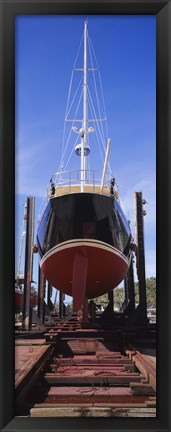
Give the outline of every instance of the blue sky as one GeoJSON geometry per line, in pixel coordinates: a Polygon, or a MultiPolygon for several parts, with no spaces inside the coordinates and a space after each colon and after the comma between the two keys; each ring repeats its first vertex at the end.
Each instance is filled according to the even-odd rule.
{"type": "MultiPolygon", "coordinates": [[[[143,196],[149,203],[145,206],[147,213],[144,220],[145,226],[146,270],[147,277],[156,275],[156,148],[156,16],[89,16],[88,21],[89,32],[100,68],[108,122],[109,137],[112,141],[110,160],[111,168],[119,186],[120,195],[126,214],[131,221],[131,226],[134,238],[134,191],[143,191],[143,196]]],[[[35,196],[36,202],[36,222],[43,197],[46,192],[46,186],[52,174],[58,170],[60,161],[63,135],[63,127],[71,72],[83,32],[84,21],[87,17],[81,16],[17,16],[16,21],[16,134],[15,140],[16,156],[16,267],[18,262],[23,213],[23,205],[27,196],[35,196]]],[[[34,280],[37,280],[37,257],[34,266],[34,280]]],[[[96,162],[96,153],[93,157],[96,162]]]]}

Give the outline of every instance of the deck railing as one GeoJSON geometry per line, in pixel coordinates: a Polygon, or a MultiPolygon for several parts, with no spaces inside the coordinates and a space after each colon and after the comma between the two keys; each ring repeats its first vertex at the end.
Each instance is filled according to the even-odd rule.
{"type": "MultiPolygon", "coordinates": [[[[47,186],[47,192],[46,197],[43,201],[39,211],[38,222],[39,223],[41,219],[44,210],[47,204],[47,202],[50,198],[52,199],[57,196],[66,194],[70,193],[81,192],[81,176],[81,170],[69,170],[67,171],[63,171],[53,174],[51,180],[47,186]],[[52,185],[54,185],[54,193],[52,193],[52,185]]],[[[103,190],[101,192],[101,184],[102,172],[97,170],[85,170],[84,191],[94,193],[101,193],[107,195],[111,195],[111,186],[110,181],[113,177],[112,173],[106,172],[106,178],[104,182],[103,190]]],[[[116,199],[119,200],[119,197],[117,185],[115,184],[113,192],[116,199]]]]}
{"type": "MultiPolygon", "coordinates": [[[[107,173],[105,182],[102,191],[101,188],[101,183],[102,173],[97,170],[85,170],[84,180],[82,180],[82,170],[69,170],[71,171],[59,172],[55,173],[52,177],[50,182],[47,187],[47,196],[55,196],[61,193],[61,194],[66,193],[70,193],[73,191],[75,186],[79,192],[79,186],[81,188],[82,181],[84,185],[84,192],[88,191],[88,188],[91,187],[91,192],[96,192],[98,188],[98,191],[102,193],[106,193],[110,194],[110,187],[111,189],[110,180],[112,177],[112,173],[107,173]],[[54,195],[52,192],[52,185],[54,185],[55,191],[54,195]]],[[[117,192],[116,187],[114,192],[117,192]]]]}

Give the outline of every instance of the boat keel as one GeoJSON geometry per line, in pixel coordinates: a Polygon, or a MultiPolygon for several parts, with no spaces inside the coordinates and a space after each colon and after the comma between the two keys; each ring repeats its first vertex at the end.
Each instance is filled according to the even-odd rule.
{"type": "Polygon", "coordinates": [[[86,296],[85,297],[86,287],[87,278],[88,262],[88,257],[82,255],[78,253],[76,253],[74,262],[73,271],[72,291],[73,301],[73,311],[78,313],[79,311],[78,317],[80,320],[85,322],[88,321],[88,300],[86,296]]]}

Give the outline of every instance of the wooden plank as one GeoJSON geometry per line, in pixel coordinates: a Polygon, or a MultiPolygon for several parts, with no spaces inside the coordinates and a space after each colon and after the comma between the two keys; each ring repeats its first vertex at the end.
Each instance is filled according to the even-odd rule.
{"type": "Polygon", "coordinates": [[[65,385],[65,386],[70,385],[85,385],[89,382],[90,384],[90,380],[93,385],[129,385],[130,381],[139,382],[142,378],[138,376],[133,377],[127,376],[107,377],[99,376],[101,377],[92,376],[92,374],[86,375],[88,376],[71,376],[49,376],[45,375],[45,380],[48,384],[65,385]]]}
{"type": "Polygon", "coordinates": [[[156,417],[156,410],[153,408],[143,408],[139,407],[135,409],[133,408],[122,408],[100,407],[73,407],[70,406],[66,407],[62,407],[32,408],[30,411],[30,416],[33,417],[156,417]]]}
{"type": "MultiPolygon", "coordinates": [[[[112,387],[104,387],[106,388],[93,386],[89,382],[89,386],[81,386],[83,387],[73,386],[68,387],[62,386],[51,386],[49,390],[47,388],[47,397],[50,398],[55,398],[55,401],[60,402],[61,402],[60,398],[64,397],[67,398],[71,397],[73,398],[78,397],[76,398],[80,398],[81,395],[81,400],[86,396],[90,397],[95,395],[96,397],[99,396],[99,397],[103,396],[108,397],[108,395],[111,400],[111,397],[124,397],[128,398],[132,397],[132,392],[129,386],[125,387],[114,386],[112,387]]],[[[137,400],[137,397],[135,398],[136,397],[132,398],[137,400]]],[[[140,399],[139,397],[138,400],[140,399]]]]}
{"type": "MultiPolygon", "coordinates": [[[[32,346],[28,346],[26,351],[24,350],[19,353],[20,357],[24,356],[23,357],[22,367],[21,365],[18,370],[16,369],[15,378],[15,388],[17,389],[22,382],[26,377],[32,370],[41,359],[43,356],[51,352],[52,349],[50,345],[46,345],[44,346],[36,347],[36,351],[32,346]]],[[[15,364],[17,369],[17,353],[16,354],[16,359],[15,364]]],[[[21,364],[21,360],[20,358],[20,363],[18,359],[18,364],[20,365],[21,364]]]]}
{"type": "Polygon", "coordinates": [[[137,351],[126,349],[125,351],[134,362],[136,366],[144,376],[155,392],[156,392],[156,371],[155,356],[152,362],[148,356],[144,354],[137,351]]]}
{"type": "Polygon", "coordinates": [[[148,384],[138,383],[134,383],[130,382],[130,384],[129,384],[131,389],[133,393],[133,394],[138,395],[143,395],[141,394],[150,395],[155,395],[155,392],[152,387],[148,384]]]}
{"type": "MultiPolygon", "coordinates": [[[[100,350],[98,351],[97,349],[96,354],[96,356],[97,358],[102,357],[103,359],[106,358],[111,359],[109,358],[115,359],[113,358],[124,359],[125,355],[124,357],[120,352],[110,352],[106,349],[104,350],[100,350]]],[[[96,339],[97,341],[97,338],[96,339]]]]}
{"type": "Polygon", "coordinates": [[[41,339],[16,339],[15,342],[15,346],[41,346],[45,345],[44,337],[41,339]]]}
{"type": "Polygon", "coordinates": [[[30,411],[30,416],[33,417],[111,417],[111,408],[100,408],[94,407],[96,408],[90,407],[91,408],[81,407],[80,408],[74,407],[58,407],[56,408],[32,408],[30,411]]]}
{"type": "Polygon", "coordinates": [[[141,413],[141,410],[140,412],[138,408],[138,411],[136,413],[131,411],[132,410],[128,410],[125,412],[124,410],[120,410],[120,412],[119,413],[114,411],[112,417],[122,417],[141,418],[141,417],[144,418],[144,417],[151,418],[151,417],[156,418],[156,410],[154,413],[150,413],[146,412],[147,413],[141,413]]]}
{"type": "MultiPolygon", "coordinates": [[[[50,373],[54,372],[62,374],[64,371],[64,375],[69,374],[67,373],[74,375],[75,373],[78,374],[80,373],[81,375],[85,372],[83,371],[88,371],[92,372],[92,375],[99,374],[99,373],[103,374],[107,373],[107,374],[111,373],[111,375],[124,374],[128,375],[128,373],[132,376],[132,374],[135,375],[134,370],[130,373],[130,367],[127,371],[123,365],[115,365],[115,367],[112,365],[95,365],[97,364],[91,365],[82,365],[72,364],[66,365],[52,364],[50,365],[51,371],[50,373]]],[[[154,390],[153,393],[151,394],[154,394],[154,390]]]]}
{"type": "Polygon", "coordinates": [[[156,401],[146,401],[146,406],[149,407],[156,407],[156,401]]]}
{"type": "MultiPolygon", "coordinates": [[[[97,402],[90,403],[92,402],[87,403],[86,402],[78,403],[80,402],[74,403],[67,402],[67,407],[76,408],[88,407],[89,408],[93,406],[96,407],[102,408],[106,407],[111,408],[146,408],[146,403],[122,403],[123,402],[117,403],[105,403],[97,402]]],[[[38,409],[45,408],[61,408],[65,407],[66,409],[66,403],[43,403],[39,404],[35,404],[33,408],[40,408],[38,409]]]]}
{"type": "MultiPolygon", "coordinates": [[[[55,196],[64,195],[64,194],[73,193],[80,193],[81,191],[81,185],[69,185],[65,186],[57,187],[55,191],[55,196]]],[[[85,185],[84,188],[84,192],[91,193],[100,193],[100,186],[90,185],[85,185]]],[[[104,187],[102,193],[104,195],[110,195],[110,190],[108,187],[104,187]]]]}
{"type": "Polygon", "coordinates": [[[122,365],[127,369],[132,368],[133,372],[135,369],[135,368],[131,361],[132,360],[124,360],[120,359],[116,360],[117,359],[102,359],[90,358],[90,356],[86,357],[82,357],[82,359],[77,360],[75,357],[71,358],[61,358],[57,357],[56,359],[56,363],[54,364],[67,365],[75,364],[78,365],[83,365],[87,366],[90,365],[94,365],[94,364],[103,366],[104,365],[113,365],[113,367],[117,366],[122,365]]]}
{"type": "Polygon", "coordinates": [[[33,359],[25,365],[26,368],[18,379],[17,382],[15,392],[15,411],[17,416],[18,414],[16,413],[20,413],[21,408],[27,396],[31,390],[34,386],[38,379],[41,371],[44,367],[47,361],[47,358],[53,350],[51,345],[41,347],[41,352],[37,357],[33,359]]]}

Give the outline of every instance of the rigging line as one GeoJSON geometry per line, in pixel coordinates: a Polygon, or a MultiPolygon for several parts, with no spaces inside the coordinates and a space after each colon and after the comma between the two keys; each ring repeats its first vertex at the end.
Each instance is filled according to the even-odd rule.
{"type": "MultiPolygon", "coordinates": [[[[108,137],[108,131],[106,127],[106,140],[105,137],[104,128],[102,124],[101,123],[101,127],[100,127],[98,122],[97,121],[97,125],[99,129],[99,133],[101,138],[102,146],[103,144],[104,153],[106,153],[106,144],[108,137]]],[[[92,100],[91,94],[89,88],[88,89],[88,90],[91,102],[94,110],[94,114],[96,117],[97,119],[96,113],[95,115],[95,110],[92,100]]],[[[110,171],[112,171],[111,168],[109,160],[108,162],[108,166],[110,171]]],[[[98,113],[101,115],[101,112],[98,113]]]]}
{"type": "MultiPolygon", "coordinates": [[[[66,129],[66,124],[64,120],[63,135],[62,151],[61,160],[63,155],[64,149],[65,133],[66,129]]],[[[71,110],[71,108],[75,99],[76,95],[78,92],[82,79],[82,76],[80,81],[74,97],[72,104],[70,107],[71,110]]],[[[70,95],[72,83],[69,84],[71,84],[70,87],[68,98],[67,106],[66,111],[67,113],[67,110],[68,108],[70,95]]],[[[67,114],[65,113],[65,119],[66,119],[69,113],[70,109],[67,114]]],[[[72,74],[73,76],[73,71],[72,74]]],[[[62,164],[62,161],[61,162],[62,164]]]]}
{"type": "MultiPolygon", "coordinates": [[[[97,131],[96,127],[94,127],[96,133],[98,146],[99,146],[100,153],[102,161],[103,164],[104,160],[104,157],[102,153],[102,147],[104,151],[104,153],[106,153],[106,149],[105,148],[100,145],[100,143],[102,140],[101,132],[99,126],[99,125],[97,122],[96,125],[98,128],[98,134],[97,131]]],[[[92,115],[92,107],[94,110],[94,107],[92,103],[92,100],[91,103],[89,106],[90,106],[91,113],[92,115]]],[[[108,164],[109,169],[111,172],[111,169],[109,163],[108,164]]],[[[108,172],[107,174],[106,172],[106,177],[107,175],[109,176],[108,172]]],[[[89,96],[89,93],[88,94],[89,96]]],[[[94,123],[93,124],[94,126],[94,123]]]]}
{"type": "MultiPolygon", "coordinates": [[[[93,73],[94,86],[96,98],[98,111],[99,112],[99,116],[101,116],[101,112],[99,100],[97,89],[96,78],[95,79],[95,74],[93,73]]],[[[104,148],[105,153],[106,151],[105,138],[104,133],[104,129],[102,124],[102,122],[100,126],[101,132],[102,137],[103,135],[102,143],[104,142],[103,146],[104,148]]],[[[91,49],[89,45],[90,53],[91,63],[93,63],[91,49]]]]}
{"type": "MultiPolygon", "coordinates": [[[[67,103],[66,108],[65,117],[66,119],[66,114],[68,110],[68,108],[70,96],[72,85],[74,71],[72,70],[71,76],[69,89],[67,103]]],[[[84,34],[83,32],[82,36],[79,46],[75,60],[73,67],[73,70],[75,66],[77,61],[83,39],[84,34]]],[[[64,147],[65,131],[66,126],[64,122],[63,134],[62,149],[62,153],[63,155],[64,147]]],[[[62,159],[62,156],[61,157],[62,159]]]]}
{"type": "MultiPolygon", "coordinates": [[[[63,159],[67,149],[69,139],[72,131],[72,127],[74,123],[76,120],[75,118],[72,123],[72,124],[68,138],[66,143],[65,148],[63,152],[62,158],[60,159],[63,159]]],[[[77,108],[75,114],[76,117],[79,107],[82,97],[82,92],[81,92],[79,101],[78,102],[77,108]]],[[[62,163],[62,160],[61,161],[62,163]]]]}
{"type": "MultiPolygon", "coordinates": [[[[99,147],[101,157],[102,161],[103,164],[103,157],[100,143],[99,134],[98,135],[97,130],[95,126],[95,122],[93,122],[93,127],[94,125],[95,132],[97,139],[97,143],[99,147]]],[[[93,114],[92,110],[92,106],[90,104],[89,106],[91,114],[92,115],[93,114]]],[[[96,126],[98,124],[97,122],[96,126]]]]}
{"type": "MultiPolygon", "coordinates": [[[[94,85],[92,79],[89,79],[89,90],[92,95],[96,92],[95,91],[94,85]]],[[[105,122],[106,124],[106,120],[108,119],[106,119],[104,111],[101,109],[100,115],[98,114],[100,118],[99,117],[99,122],[101,118],[101,121],[103,121],[103,126],[105,122]]],[[[97,105],[97,100],[96,103],[97,105]]],[[[93,100],[93,97],[92,98],[93,100]]]]}
{"type": "Polygon", "coordinates": [[[84,35],[84,32],[83,32],[81,40],[79,46],[75,61],[73,67],[74,68],[76,64],[80,50],[84,35]]]}
{"type": "MultiPolygon", "coordinates": [[[[97,64],[98,72],[99,76],[99,80],[100,84],[102,97],[103,105],[105,116],[106,117],[107,117],[106,114],[106,107],[104,95],[103,89],[101,76],[100,69],[98,65],[98,64],[95,52],[93,46],[91,39],[89,37],[91,47],[95,60],[97,64]]],[[[106,131],[108,137],[108,124],[106,120],[106,131]]]]}
{"type": "MultiPolygon", "coordinates": [[[[75,121],[77,121],[76,117],[75,119],[74,117],[70,130],[69,137],[68,137],[64,153],[66,152],[66,147],[67,149],[69,139],[72,131],[72,127],[73,127],[75,121]]],[[[83,89],[82,92],[81,92],[77,107],[75,114],[75,118],[78,112],[79,107],[81,102],[81,100],[83,96],[83,89]]]]}
{"type": "Polygon", "coordinates": [[[103,89],[101,77],[100,68],[99,68],[96,56],[95,51],[93,47],[93,45],[91,39],[89,38],[90,39],[90,43],[91,47],[95,60],[97,64],[97,68],[99,73],[99,79],[101,86],[101,90],[103,102],[103,105],[105,114],[106,116],[106,110],[105,101],[103,89]]]}
{"type": "MultiPolygon", "coordinates": [[[[66,107],[65,116],[66,118],[66,113],[68,109],[69,102],[72,85],[73,77],[73,71],[72,71],[70,80],[70,84],[68,94],[67,102],[66,107]]],[[[64,148],[65,132],[66,126],[64,121],[63,133],[62,146],[61,159],[63,154],[64,148]]]]}
{"type": "MultiPolygon", "coordinates": [[[[97,90],[97,87],[95,75],[94,69],[93,71],[93,79],[94,83],[95,93],[97,104],[98,111],[99,115],[99,117],[102,117],[100,108],[100,104],[97,90]]],[[[93,64],[92,53],[89,39],[88,41],[89,47],[90,58],[92,69],[93,69],[93,64]]],[[[101,124],[101,132],[103,136],[103,141],[105,141],[104,133],[104,129],[102,123],[101,124]]]]}
{"type": "MultiPolygon", "coordinates": [[[[97,125],[96,125],[98,129],[99,134],[101,139],[101,141],[103,145],[103,148],[105,154],[106,152],[106,147],[104,145],[103,141],[103,137],[101,133],[101,130],[99,126],[99,122],[97,122],[97,125]]],[[[94,106],[91,95],[89,91],[89,87],[88,89],[88,93],[91,104],[92,105],[93,113],[95,117],[96,120],[96,115],[94,106]]]]}
{"type": "Polygon", "coordinates": [[[95,53],[92,42],[90,36],[89,38],[89,42],[91,46],[92,51],[96,62],[97,69],[99,69],[99,67],[96,55],[95,54],[95,53]]]}
{"type": "MultiPolygon", "coordinates": [[[[98,142],[101,154],[102,155],[102,152],[103,146],[101,146],[100,142],[102,141],[101,130],[100,130],[98,122],[97,122],[95,127],[93,128],[95,129],[98,140],[98,142]]],[[[93,112],[94,108],[92,101],[91,100],[90,109],[91,107],[91,112],[93,112]]],[[[104,156],[102,156],[102,160],[104,159],[104,156]]]]}
{"type": "Polygon", "coordinates": [[[95,134],[97,142],[97,144],[99,148],[100,155],[102,163],[103,165],[104,157],[103,156],[101,147],[98,132],[97,134],[97,130],[95,130],[95,134]]]}
{"type": "Polygon", "coordinates": [[[79,135],[78,135],[76,140],[74,144],[68,159],[65,166],[65,172],[66,170],[66,169],[70,160],[74,150],[75,150],[75,147],[78,141],[79,135]]]}
{"type": "MultiPolygon", "coordinates": [[[[106,107],[104,95],[102,83],[100,70],[96,56],[93,46],[91,39],[92,38],[89,38],[89,42],[95,59],[97,65],[99,78],[100,85],[102,97],[103,105],[105,116],[106,117],[107,117],[106,114],[106,107]]],[[[106,134],[108,138],[108,123],[106,119],[106,134]]],[[[108,164],[111,172],[111,168],[110,163],[108,163],[108,164]]]]}
{"type": "Polygon", "coordinates": [[[72,85],[73,78],[74,72],[75,71],[72,71],[71,76],[69,89],[68,94],[67,103],[66,107],[65,116],[66,118],[69,103],[70,96],[72,85]]]}
{"type": "MultiPolygon", "coordinates": [[[[99,72],[98,70],[99,78],[100,86],[101,90],[102,98],[104,110],[105,115],[106,119],[106,123],[105,125],[106,129],[106,133],[107,137],[109,136],[108,129],[108,123],[106,113],[106,108],[103,89],[102,83],[100,70],[99,72]]],[[[110,172],[111,170],[110,162],[108,164],[109,166],[110,172]]]]}
{"type": "Polygon", "coordinates": [[[80,87],[80,85],[83,79],[83,77],[81,77],[81,78],[78,85],[77,89],[75,93],[71,104],[70,107],[67,112],[65,116],[65,118],[66,120],[70,112],[72,107],[77,94],[80,87]]]}
{"type": "MultiPolygon", "coordinates": [[[[104,114],[106,118],[106,110],[104,98],[103,89],[102,84],[100,70],[98,66],[98,73],[100,88],[102,99],[103,107],[102,111],[104,111],[104,114]]],[[[105,142],[105,137],[104,128],[102,124],[101,125],[101,129],[103,137],[102,143],[104,142],[103,148],[104,146],[104,150],[106,153],[106,142],[108,137],[108,133],[107,120],[106,121],[106,140],[105,142]]],[[[90,48],[89,46],[90,52],[91,62],[92,60],[92,52],[94,55],[94,57],[97,64],[98,65],[98,63],[96,57],[91,40],[91,39],[89,40],[90,48]]],[[[93,73],[95,92],[96,90],[96,96],[98,107],[99,113],[100,111],[100,107],[98,95],[97,90],[97,88],[95,76],[93,73]]],[[[111,170],[110,163],[108,162],[109,169],[111,170]]]]}
{"type": "MultiPolygon", "coordinates": [[[[107,118],[106,111],[106,107],[105,102],[103,89],[101,75],[100,71],[98,70],[99,79],[101,91],[102,96],[103,106],[106,119],[107,118]]],[[[108,126],[107,124],[107,120],[106,122],[106,126],[108,126]]],[[[107,136],[108,134],[108,129],[107,131],[107,136]]]]}
{"type": "MultiPolygon", "coordinates": [[[[67,141],[65,147],[60,163],[59,167],[60,167],[62,162],[63,162],[64,158],[68,145],[70,137],[72,132],[72,128],[76,119],[74,119],[72,123],[72,126],[71,126],[67,141]]],[[[80,95],[80,98],[78,102],[77,108],[75,114],[76,117],[81,101],[81,100],[83,96],[83,88],[82,91],[80,95]]]]}
{"type": "MultiPolygon", "coordinates": [[[[70,93],[68,97],[68,102],[66,112],[68,108],[68,110],[68,111],[65,115],[65,119],[66,119],[71,109],[77,94],[80,87],[81,82],[82,80],[82,76],[81,78],[76,91],[70,107],[69,110],[68,107],[69,103],[70,93]]],[[[63,156],[64,148],[65,132],[66,128],[66,124],[64,121],[63,136],[63,141],[62,150],[62,154],[63,156]]],[[[71,93],[71,89],[70,87],[70,91],[71,93]]]]}
{"type": "MultiPolygon", "coordinates": [[[[103,124],[102,123],[103,133],[103,137],[104,145],[106,144],[108,137],[108,135],[106,133],[106,128],[104,131],[104,123],[106,123],[106,119],[103,120],[102,118],[103,124]]],[[[93,92],[94,91],[94,87],[92,82],[93,81],[89,80],[89,85],[90,83],[89,90],[90,94],[92,95],[92,92],[90,89],[92,87],[93,92]]],[[[101,122],[99,121],[101,120],[96,118],[96,121],[101,122]]],[[[93,96],[92,96],[92,100],[93,100],[93,96]]],[[[106,150],[106,145],[105,148],[106,150]]],[[[102,116],[103,118],[103,115],[102,116]]]]}

